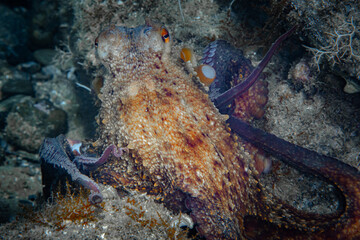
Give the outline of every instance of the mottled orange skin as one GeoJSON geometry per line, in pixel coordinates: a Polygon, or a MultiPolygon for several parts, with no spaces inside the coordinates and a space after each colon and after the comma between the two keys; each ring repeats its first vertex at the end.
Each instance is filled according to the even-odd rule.
{"type": "MultiPolygon", "coordinates": [[[[251,155],[243,150],[241,145],[236,141],[225,123],[227,117],[220,114],[209,99],[206,93],[183,71],[182,67],[167,59],[167,46],[160,40],[152,44],[160,44],[159,51],[148,49],[122,57],[111,53],[102,59],[114,76],[106,80],[100,98],[102,102],[100,116],[102,124],[101,129],[102,138],[105,144],[110,142],[129,148],[135,157],[130,160],[138,162],[130,165],[136,165],[136,171],[145,175],[148,182],[152,181],[156,186],[161,186],[161,192],[166,195],[178,189],[197,200],[188,200],[194,220],[200,225],[199,229],[202,234],[210,238],[224,237],[235,238],[242,232],[242,223],[238,221],[245,215],[250,204],[251,183],[255,183],[255,179],[249,178],[252,174],[251,155]],[[230,223],[223,225],[224,220],[230,223]]],[[[102,57],[102,49],[108,44],[124,49],[133,47],[122,43],[114,43],[123,39],[126,33],[116,30],[103,33],[98,38],[98,52],[102,57]]],[[[112,175],[118,178],[118,174],[113,173],[117,163],[105,166],[100,172],[104,176],[112,175]]],[[[159,26],[155,26],[150,30],[152,35],[157,35],[159,26]]],[[[103,177],[105,182],[119,182],[119,179],[111,180],[103,177]]],[[[141,42],[143,36],[139,35],[134,40],[141,42]]]]}
{"type": "Polygon", "coordinates": [[[125,160],[116,160],[110,161],[100,168],[96,174],[101,182],[112,185],[120,189],[134,189],[158,195],[171,205],[171,201],[186,203],[186,207],[191,210],[191,216],[198,225],[199,232],[208,239],[230,239],[247,238],[244,223],[246,215],[254,215],[283,226],[290,227],[295,226],[305,230],[304,235],[311,236],[308,230],[317,230],[328,223],[311,221],[309,217],[304,217],[297,211],[269,195],[265,196],[262,187],[257,178],[259,174],[254,166],[254,155],[244,148],[245,144],[232,134],[225,121],[227,116],[221,115],[210,100],[200,84],[185,73],[182,67],[170,54],[170,41],[165,42],[161,35],[162,26],[152,23],[134,29],[111,27],[100,34],[96,41],[98,57],[110,72],[99,97],[102,102],[100,112],[100,142],[105,146],[112,144],[130,148],[130,156],[125,160]]]}

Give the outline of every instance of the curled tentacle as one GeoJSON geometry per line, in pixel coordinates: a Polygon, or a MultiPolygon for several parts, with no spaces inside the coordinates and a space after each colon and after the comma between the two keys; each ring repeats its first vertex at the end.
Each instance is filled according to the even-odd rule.
{"type": "Polygon", "coordinates": [[[41,158],[41,164],[43,179],[45,199],[51,197],[51,193],[55,190],[57,184],[64,184],[64,178],[70,176],[71,180],[78,183],[91,191],[91,194],[89,198],[90,202],[94,204],[102,202],[102,196],[98,184],[86,175],[91,169],[95,169],[106,162],[111,153],[116,157],[121,157],[124,150],[113,145],[108,146],[99,158],[82,155],[74,156],[73,151],[70,146],[70,144],[67,140],[64,135],[60,135],[56,138],[45,138],[43,143],[40,148],[39,154],[41,158]]]}
{"type": "Polygon", "coordinates": [[[305,213],[290,206],[285,206],[282,210],[289,213],[296,218],[297,222],[301,222],[304,228],[315,230],[331,226],[331,231],[323,233],[326,236],[336,233],[348,234],[349,238],[359,237],[359,233],[355,229],[358,229],[360,224],[360,191],[357,189],[360,184],[360,174],[357,169],[336,159],[319,154],[315,152],[290,143],[275,136],[253,127],[239,119],[231,117],[227,121],[232,129],[243,138],[272,154],[278,156],[287,163],[301,170],[320,176],[338,188],[341,193],[340,197],[341,203],[340,207],[335,213],[323,215],[305,213]],[[354,231],[350,231],[352,228],[354,231]]]}
{"type": "Polygon", "coordinates": [[[101,203],[103,199],[100,189],[97,183],[96,183],[91,179],[85,175],[83,175],[74,181],[85,187],[91,191],[91,193],[89,196],[89,201],[93,204],[101,203]]]}
{"type": "Polygon", "coordinates": [[[78,165],[79,169],[81,167],[86,171],[92,170],[97,168],[106,162],[109,157],[111,153],[116,157],[121,157],[123,153],[123,151],[127,151],[125,149],[116,147],[115,145],[109,145],[104,151],[100,157],[92,157],[84,155],[80,155],[75,157],[74,162],[78,165]]]}

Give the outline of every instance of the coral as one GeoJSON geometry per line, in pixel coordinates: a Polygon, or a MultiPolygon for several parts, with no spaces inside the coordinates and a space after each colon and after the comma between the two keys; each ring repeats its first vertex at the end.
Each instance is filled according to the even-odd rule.
{"type": "Polygon", "coordinates": [[[188,230],[183,228],[193,228],[193,223],[188,215],[184,214],[179,214],[175,215],[167,210],[162,204],[155,203],[154,199],[148,196],[134,192],[129,193],[128,197],[120,198],[116,190],[111,187],[106,187],[100,186],[104,197],[104,202],[96,206],[90,203],[87,199],[88,190],[83,189],[77,194],[72,193],[71,187],[67,184],[69,193],[64,196],[61,194],[56,194],[55,201],[51,203],[47,203],[36,209],[28,209],[24,217],[20,217],[15,222],[0,226],[0,231],[5,239],[17,239],[22,236],[31,239],[95,239],[149,239],[153,240],[180,239],[188,239],[187,234],[188,230]]]}
{"type": "MultiPolygon", "coordinates": [[[[180,228],[182,225],[182,217],[180,212],[178,219],[175,218],[171,221],[167,221],[161,217],[161,216],[157,211],[157,217],[150,216],[146,216],[146,209],[137,201],[133,198],[126,198],[127,205],[124,206],[125,210],[125,214],[129,216],[132,220],[142,228],[155,229],[159,229],[166,234],[166,239],[187,239],[188,231],[180,228]]],[[[190,220],[184,224],[188,226],[190,220]]]]}
{"type": "Polygon", "coordinates": [[[360,85],[360,33],[358,28],[360,20],[360,6],[356,0],[347,0],[343,1],[329,0],[320,1],[314,0],[307,1],[301,0],[292,0],[291,4],[293,8],[288,15],[288,19],[296,24],[301,24],[303,28],[301,33],[304,43],[303,43],[313,56],[313,63],[317,66],[319,70],[327,70],[340,76],[349,83],[353,82],[356,85],[360,85]]]}
{"type": "Polygon", "coordinates": [[[57,47],[56,48],[55,46],[56,54],[53,59],[53,64],[60,69],[65,71],[70,69],[74,64],[73,62],[74,58],[73,53],[68,43],[62,43],[61,46],[57,47]]]}
{"type": "Polygon", "coordinates": [[[65,229],[67,225],[72,224],[80,224],[84,226],[89,224],[90,222],[94,222],[98,220],[95,212],[99,209],[103,209],[104,203],[96,205],[92,204],[87,198],[87,193],[84,189],[80,188],[80,191],[75,194],[71,189],[69,183],[67,182],[66,195],[60,194],[60,190],[55,194],[53,202],[47,203],[38,210],[37,211],[29,210],[26,212],[24,217],[35,223],[42,225],[48,226],[58,231],[65,229]]]}
{"type": "Polygon", "coordinates": [[[350,21],[346,21],[335,29],[333,33],[327,33],[329,36],[328,40],[329,44],[326,46],[321,46],[319,49],[306,46],[305,47],[314,54],[314,61],[317,67],[320,72],[320,68],[319,64],[323,57],[324,57],[333,64],[344,62],[352,62],[354,57],[355,61],[360,61],[360,44],[359,40],[360,34],[359,30],[354,23],[353,16],[350,21]]]}
{"type": "Polygon", "coordinates": [[[303,58],[292,66],[289,71],[288,74],[288,78],[290,82],[296,91],[303,89],[306,94],[310,95],[314,93],[316,88],[315,87],[317,83],[314,76],[313,71],[314,70],[310,65],[308,60],[304,58],[303,58]]]}

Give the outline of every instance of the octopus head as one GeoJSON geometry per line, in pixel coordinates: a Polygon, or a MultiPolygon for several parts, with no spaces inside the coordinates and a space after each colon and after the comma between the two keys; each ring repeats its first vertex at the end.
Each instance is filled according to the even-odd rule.
{"type": "Polygon", "coordinates": [[[136,45],[138,53],[139,52],[144,52],[148,51],[161,52],[164,54],[169,52],[171,45],[171,41],[170,35],[167,29],[161,24],[152,21],[148,19],[147,21],[146,19],[146,24],[143,26],[137,27],[141,29],[139,29],[139,34],[135,40],[134,38],[134,42],[136,45]]]}
{"type": "Polygon", "coordinates": [[[131,62],[135,59],[139,59],[148,53],[160,52],[162,55],[169,54],[171,45],[170,35],[167,29],[160,24],[147,20],[145,25],[134,28],[129,28],[113,25],[101,32],[95,41],[95,45],[98,56],[104,65],[107,65],[113,62],[125,61],[127,63],[131,62]]]}
{"type": "Polygon", "coordinates": [[[120,58],[125,58],[128,53],[130,52],[131,48],[131,40],[129,37],[129,33],[126,27],[120,27],[112,25],[107,29],[101,32],[99,36],[95,39],[95,45],[97,52],[98,56],[103,63],[107,63],[120,58]]]}

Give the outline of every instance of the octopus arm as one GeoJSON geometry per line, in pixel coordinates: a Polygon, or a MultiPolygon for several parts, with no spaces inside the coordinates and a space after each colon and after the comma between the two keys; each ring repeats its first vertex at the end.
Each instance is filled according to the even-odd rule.
{"type": "Polygon", "coordinates": [[[126,149],[118,148],[114,145],[109,145],[104,151],[102,155],[99,157],[92,157],[84,155],[80,155],[75,157],[74,162],[77,166],[80,170],[80,168],[87,172],[90,170],[93,170],[104,164],[108,159],[109,158],[111,153],[116,157],[121,157],[122,153],[122,151],[127,151],[125,150],[126,149]]]}
{"type": "Polygon", "coordinates": [[[228,104],[237,97],[241,95],[247,91],[257,80],[264,69],[278,48],[281,42],[282,42],[295,31],[296,27],[297,26],[294,26],[287,32],[281,36],[276,40],[268,51],[263,59],[259,64],[251,73],[246,80],[240,83],[234,87],[228,90],[217,97],[213,100],[214,103],[217,108],[221,108],[228,104]]]}
{"type": "Polygon", "coordinates": [[[98,166],[104,163],[112,150],[114,154],[118,154],[117,149],[114,145],[111,145],[100,158],[87,158],[81,155],[75,158],[77,162],[73,162],[72,159],[74,158],[67,140],[64,135],[60,135],[55,138],[45,138],[40,148],[39,153],[41,159],[42,181],[44,186],[43,190],[45,199],[50,199],[53,192],[56,192],[56,187],[60,186],[60,189],[63,194],[66,194],[65,185],[66,187],[67,177],[70,177],[72,181],[76,182],[91,191],[89,198],[90,202],[94,204],[102,202],[102,196],[98,184],[93,180],[84,174],[84,172],[80,171],[78,167],[86,163],[85,168],[89,167],[91,164],[97,166],[98,166]]]}
{"type": "MultiPolygon", "coordinates": [[[[303,225],[304,229],[312,230],[327,229],[323,234],[327,236],[334,234],[341,238],[352,239],[355,237],[360,237],[360,192],[358,188],[360,181],[360,175],[357,169],[336,159],[319,154],[315,152],[290,143],[275,136],[253,127],[239,119],[231,117],[227,121],[232,129],[239,135],[245,139],[262,148],[271,154],[278,156],[285,162],[301,170],[320,176],[337,187],[341,193],[340,198],[341,203],[338,211],[332,214],[321,215],[317,214],[309,214],[282,203],[282,211],[286,211],[292,216],[297,216],[297,221],[303,225]],[[316,221],[310,221],[310,219],[316,219],[316,221]]],[[[285,217],[288,214],[284,213],[285,217]]]]}

